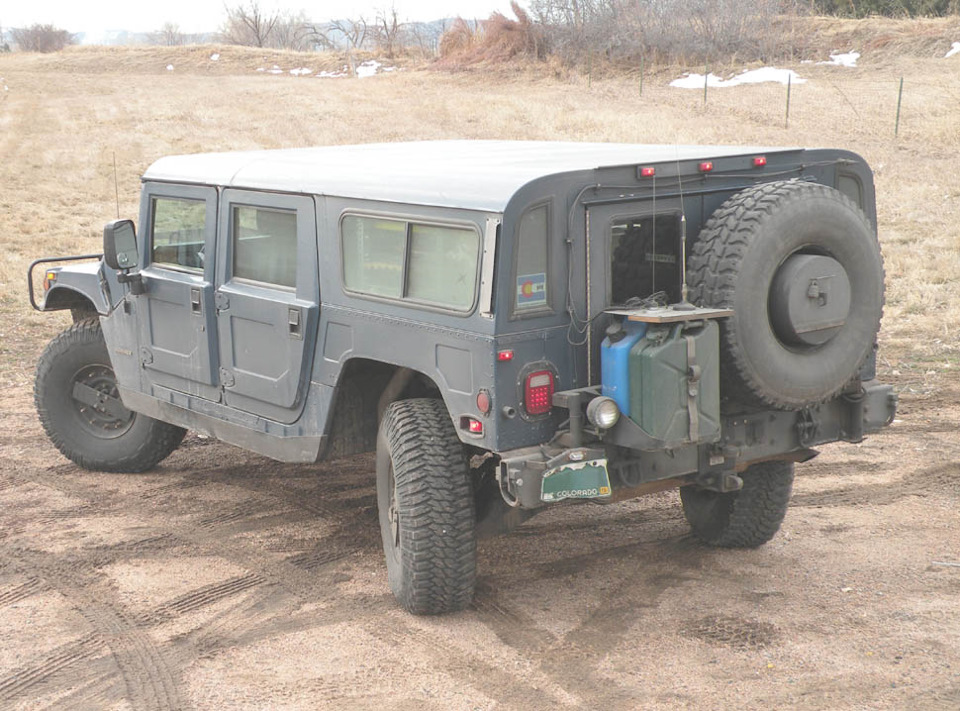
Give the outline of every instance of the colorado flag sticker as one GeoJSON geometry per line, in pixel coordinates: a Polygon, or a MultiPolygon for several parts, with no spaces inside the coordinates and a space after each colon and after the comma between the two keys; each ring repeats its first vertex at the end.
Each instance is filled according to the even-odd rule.
{"type": "Polygon", "coordinates": [[[544,273],[517,276],[517,307],[528,307],[534,305],[546,304],[547,300],[546,287],[546,274],[544,273]]]}

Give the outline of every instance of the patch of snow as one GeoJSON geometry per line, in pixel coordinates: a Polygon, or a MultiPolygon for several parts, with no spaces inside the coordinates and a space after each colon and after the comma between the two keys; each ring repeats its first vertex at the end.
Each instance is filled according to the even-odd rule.
{"type": "Polygon", "coordinates": [[[950,50],[946,54],[944,58],[949,58],[955,55],[960,54],[960,42],[953,42],[950,50]]]}
{"type": "Polygon", "coordinates": [[[692,89],[702,89],[706,80],[707,87],[724,88],[746,84],[752,84],[772,82],[786,85],[789,81],[794,84],[799,84],[807,82],[791,69],[781,69],[773,67],[765,67],[754,70],[746,70],[740,74],[726,80],[712,73],[706,76],[694,73],[688,74],[671,82],[670,86],[677,88],[692,89]]]}
{"type": "Polygon", "coordinates": [[[284,73],[282,69],[277,65],[274,65],[272,69],[268,70],[268,73],[276,75],[282,74],[284,73]]]}
{"type": "Polygon", "coordinates": [[[852,51],[847,53],[831,53],[829,61],[818,62],[819,65],[830,65],[848,67],[857,67],[857,61],[861,56],[860,52],[852,51]]]}
{"type": "Polygon", "coordinates": [[[294,76],[304,76],[312,74],[312,70],[305,67],[299,67],[301,68],[296,68],[289,71],[290,74],[294,76]]]}
{"type": "Polygon", "coordinates": [[[318,78],[339,78],[347,76],[348,68],[345,66],[342,71],[329,71],[323,70],[317,73],[316,76],[318,78]]]}
{"type": "Polygon", "coordinates": [[[265,68],[261,67],[259,67],[255,70],[258,72],[264,72],[266,71],[265,68]]]}
{"type": "Polygon", "coordinates": [[[357,66],[356,71],[357,77],[362,78],[373,76],[377,73],[381,63],[375,60],[368,60],[357,66]]]}
{"type": "Polygon", "coordinates": [[[168,64],[166,67],[167,72],[168,71],[172,71],[174,70],[174,66],[172,64],[168,64]]]}
{"type": "Polygon", "coordinates": [[[215,62],[219,60],[220,56],[220,54],[219,53],[215,53],[210,56],[210,60],[215,62]]]}

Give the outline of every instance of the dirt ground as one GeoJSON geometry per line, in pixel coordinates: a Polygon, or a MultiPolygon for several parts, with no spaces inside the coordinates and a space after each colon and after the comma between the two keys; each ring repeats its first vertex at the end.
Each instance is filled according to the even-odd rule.
{"type": "Polygon", "coordinates": [[[816,124],[790,135],[738,114],[721,116],[708,128],[667,95],[649,129],[620,122],[630,108],[613,88],[579,86],[576,97],[561,83],[515,81],[496,88],[497,116],[473,124],[461,109],[478,86],[476,79],[404,77],[370,83],[361,103],[348,82],[302,92],[291,78],[154,77],[53,71],[7,60],[0,67],[10,90],[0,107],[0,240],[4,241],[0,305],[0,707],[91,709],[718,709],[959,709],[960,703],[960,385],[957,374],[956,296],[960,191],[952,162],[921,136],[895,147],[861,132],[852,143],[880,170],[881,228],[890,285],[880,375],[902,393],[895,425],[859,445],[833,445],[799,469],[792,504],[778,537],[757,551],[712,550],[691,540],[674,491],[616,505],[565,505],[538,516],[509,536],[481,542],[477,602],[465,613],[421,619],[400,611],[388,590],[379,542],[372,458],[308,466],[283,465],[192,434],[157,470],[143,475],[90,474],[66,461],[47,443],[32,408],[32,370],[42,346],[66,321],[28,311],[22,277],[27,261],[43,254],[94,251],[101,223],[114,215],[111,152],[118,154],[123,215],[135,213],[137,176],[155,157],[176,151],[342,142],[362,124],[378,126],[365,140],[452,136],[649,140],[660,128],[690,140],[842,144],[841,132],[819,142],[816,124]],[[242,104],[250,111],[276,106],[266,126],[219,111],[242,104]],[[400,124],[383,119],[414,93],[423,102],[400,124]],[[892,190],[910,160],[928,167],[896,193],[892,190]],[[554,124],[532,126],[527,119],[539,104],[554,124]],[[917,246],[928,236],[938,247],[932,255],[917,246]],[[302,117],[314,109],[318,126],[302,117]]]}

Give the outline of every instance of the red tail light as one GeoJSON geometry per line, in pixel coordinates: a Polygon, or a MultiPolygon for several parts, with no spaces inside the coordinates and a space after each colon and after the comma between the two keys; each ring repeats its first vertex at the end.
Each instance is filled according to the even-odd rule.
{"type": "Polygon", "coordinates": [[[524,389],[524,405],[526,412],[530,415],[547,414],[552,408],[552,398],[555,388],[554,374],[548,370],[534,372],[526,377],[524,389]]]}

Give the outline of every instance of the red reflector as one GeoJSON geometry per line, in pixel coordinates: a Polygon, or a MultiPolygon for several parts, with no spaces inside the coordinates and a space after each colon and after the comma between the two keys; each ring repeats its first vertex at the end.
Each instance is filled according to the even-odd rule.
{"type": "Polygon", "coordinates": [[[469,432],[472,434],[483,434],[483,426],[482,422],[472,417],[465,416],[460,418],[460,428],[469,432]]]}
{"type": "Polygon", "coordinates": [[[498,352],[497,357],[498,361],[511,361],[514,356],[514,352],[511,350],[502,350],[498,352]]]}
{"type": "Polygon", "coordinates": [[[709,161],[705,161],[700,163],[699,164],[699,168],[700,172],[709,172],[713,170],[714,166],[713,162],[709,161]]]}
{"type": "Polygon", "coordinates": [[[655,176],[655,167],[642,167],[640,170],[640,177],[651,177],[655,176]]]}
{"type": "Polygon", "coordinates": [[[531,415],[547,414],[552,408],[552,397],[554,393],[554,374],[550,371],[537,371],[527,376],[525,384],[524,405],[526,412],[531,415]]]}
{"type": "Polygon", "coordinates": [[[752,161],[754,167],[762,167],[767,164],[767,160],[765,156],[755,156],[752,161]]]}
{"type": "Polygon", "coordinates": [[[477,406],[481,413],[485,415],[489,413],[491,408],[491,403],[489,393],[485,390],[479,390],[477,397],[477,406]]]}

